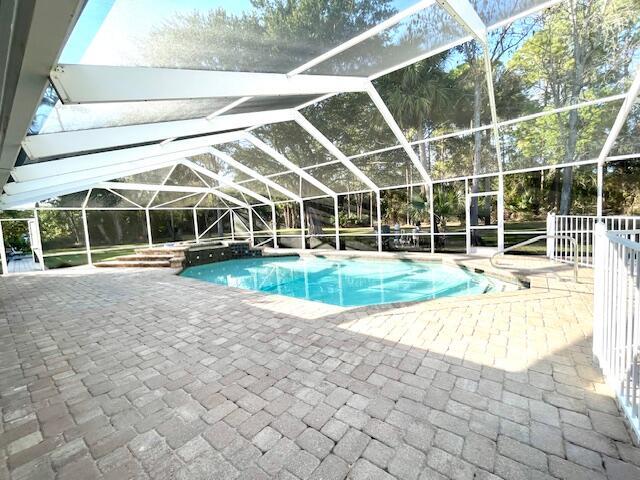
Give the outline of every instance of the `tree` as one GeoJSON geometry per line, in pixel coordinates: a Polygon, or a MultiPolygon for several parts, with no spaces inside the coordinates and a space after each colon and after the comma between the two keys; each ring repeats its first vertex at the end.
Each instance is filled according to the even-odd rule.
{"type": "MultiPolygon", "coordinates": [[[[586,99],[608,95],[619,89],[629,76],[632,56],[640,41],[637,19],[639,8],[637,0],[616,0],[604,4],[600,1],[584,0],[569,0],[541,14],[538,27],[512,57],[510,68],[518,72],[531,97],[540,108],[556,108],[577,103],[586,99]]],[[[566,116],[558,115],[556,124],[552,126],[562,137],[563,154],[553,160],[557,162],[570,163],[576,160],[582,111],[573,108],[566,116]]],[[[563,172],[559,213],[568,215],[572,204],[573,168],[566,168],[563,172]]]]}
{"type": "Polygon", "coordinates": [[[175,16],[150,33],[142,42],[141,60],[144,64],[164,67],[238,71],[287,72],[379,23],[396,12],[389,0],[361,0],[357,1],[323,0],[290,1],[286,0],[251,0],[252,7],[250,12],[237,15],[228,14],[223,8],[175,16]]]}
{"type": "MultiPolygon", "coordinates": [[[[437,126],[444,122],[443,113],[449,111],[453,101],[454,93],[452,83],[445,70],[445,62],[449,53],[445,52],[413,64],[407,67],[395,71],[376,80],[375,85],[398,124],[406,133],[408,138],[417,141],[424,140],[430,136],[437,126]]],[[[420,160],[428,173],[431,169],[431,163],[426,151],[425,144],[421,143],[418,148],[420,160]]]]}

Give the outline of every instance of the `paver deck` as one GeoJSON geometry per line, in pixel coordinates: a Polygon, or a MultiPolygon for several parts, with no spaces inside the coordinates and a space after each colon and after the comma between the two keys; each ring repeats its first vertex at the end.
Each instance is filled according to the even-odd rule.
{"type": "MultiPolygon", "coordinates": [[[[569,267],[527,260],[520,263],[533,282],[530,290],[402,305],[344,309],[338,307],[223,287],[173,275],[165,270],[70,269],[0,279],[0,479],[150,478],[409,479],[640,479],[640,455],[591,356],[591,273],[582,269],[580,285],[573,284],[569,267]]],[[[461,260],[486,269],[487,260],[461,260]]]]}

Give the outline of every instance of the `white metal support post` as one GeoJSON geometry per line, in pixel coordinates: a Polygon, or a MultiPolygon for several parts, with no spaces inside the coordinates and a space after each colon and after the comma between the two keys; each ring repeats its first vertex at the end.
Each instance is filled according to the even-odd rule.
{"type": "Polygon", "coordinates": [[[499,183],[497,207],[497,217],[498,225],[497,246],[498,250],[504,250],[504,179],[502,173],[498,177],[499,183]]]}
{"type": "Polygon", "coordinates": [[[150,248],[153,246],[153,241],[152,237],[151,224],[150,217],[149,208],[145,208],[145,213],[147,230],[148,244],[150,248]]]}
{"type": "Polygon", "coordinates": [[[629,89],[612,127],[598,157],[598,178],[597,211],[598,220],[602,219],[603,209],[603,193],[604,171],[604,163],[612,148],[621,130],[625,123],[630,112],[640,93],[640,66],[636,71],[634,79],[629,89]]]}
{"type": "Polygon", "coordinates": [[[86,210],[83,206],[82,211],[82,216],[83,224],[85,239],[85,245],[86,249],[87,261],[89,265],[93,265],[92,259],[90,242],[88,226],[87,218],[86,214],[86,210]]]}
{"type": "Polygon", "coordinates": [[[278,248],[277,233],[277,227],[276,210],[275,203],[271,203],[272,218],[272,222],[273,238],[274,248],[278,248]]]}
{"type": "Polygon", "coordinates": [[[431,254],[435,253],[435,237],[434,233],[435,227],[434,201],[433,188],[433,184],[428,184],[429,192],[429,204],[430,226],[431,254]]]}
{"type": "Polygon", "coordinates": [[[379,189],[376,193],[377,220],[377,234],[378,252],[382,252],[383,248],[381,227],[382,225],[381,214],[381,194],[379,189]]]}
{"type": "Polygon", "coordinates": [[[34,216],[36,231],[37,231],[38,241],[39,246],[41,255],[41,263],[40,267],[43,272],[45,269],[44,254],[44,250],[42,245],[42,241],[40,228],[39,217],[38,209],[34,207],[33,213],[34,211],[34,216]]]}
{"type": "Polygon", "coordinates": [[[304,200],[300,200],[299,204],[300,212],[300,222],[301,234],[300,232],[301,240],[301,249],[305,250],[306,248],[306,233],[305,235],[306,225],[304,209],[304,200]]]}
{"type": "Polygon", "coordinates": [[[8,268],[8,264],[6,256],[6,251],[5,247],[3,230],[2,225],[2,221],[0,221],[0,255],[2,267],[2,275],[9,275],[8,268]]]}
{"type": "Polygon", "coordinates": [[[555,257],[555,247],[556,239],[551,236],[556,234],[555,230],[556,224],[555,213],[548,213],[546,221],[546,235],[548,236],[546,240],[546,250],[547,258],[551,260],[555,257]]]}
{"type": "Polygon", "coordinates": [[[90,242],[88,225],[86,213],[86,208],[93,189],[89,189],[86,196],[81,208],[85,241],[85,245],[88,265],[93,265],[92,259],[90,242]]]}
{"type": "Polygon", "coordinates": [[[231,236],[231,237],[234,242],[235,238],[235,224],[234,226],[235,220],[234,212],[232,209],[228,209],[229,216],[230,220],[231,236]]]}
{"type": "Polygon", "coordinates": [[[250,206],[247,210],[248,212],[249,231],[250,245],[250,246],[254,247],[254,233],[253,214],[253,210],[250,206]]]}
{"type": "Polygon", "coordinates": [[[196,243],[199,243],[199,230],[197,216],[197,212],[195,207],[193,207],[192,210],[194,227],[195,237],[196,243]]]}
{"type": "Polygon", "coordinates": [[[603,191],[604,183],[604,162],[598,162],[596,166],[597,170],[597,195],[596,214],[599,221],[602,220],[603,212],[603,205],[604,201],[603,197],[604,193],[603,191]]]}
{"type": "Polygon", "coordinates": [[[468,179],[465,179],[465,221],[466,243],[466,253],[468,256],[471,252],[471,230],[470,219],[471,197],[469,191],[469,183],[468,179]]]}
{"type": "MultiPolygon", "coordinates": [[[[487,28],[471,3],[467,0],[439,0],[440,4],[452,15],[459,24],[479,42],[483,52],[484,67],[492,119],[492,126],[498,164],[498,178],[499,184],[497,198],[497,248],[501,251],[504,247],[504,221],[503,190],[502,159],[498,126],[493,79],[491,59],[488,43],[487,28]]],[[[472,249],[470,240],[471,230],[469,223],[469,211],[470,205],[467,201],[467,254],[472,249]]],[[[468,179],[464,181],[467,188],[467,197],[469,200],[468,179]]]]}
{"type": "Polygon", "coordinates": [[[334,197],[334,214],[335,236],[335,240],[336,244],[335,248],[336,250],[340,250],[340,245],[339,222],[339,207],[338,196],[334,197]]]}
{"type": "Polygon", "coordinates": [[[498,180],[497,217],[498,228],[497,233],[497,247],[498,251],[504,250],[504,185],[503,166],[497,113],[495,99],[491,59],[485,35],[483,45],[485,70],[492,121],[493,134],[498,164],[498,180]]]}

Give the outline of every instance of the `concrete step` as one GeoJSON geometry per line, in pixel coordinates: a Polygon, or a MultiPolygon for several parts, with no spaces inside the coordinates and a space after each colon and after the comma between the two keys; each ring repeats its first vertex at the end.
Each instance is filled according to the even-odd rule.
{"type": "Polygon", "coordinates": [[[169,255],[165,255],[135,254],[131,254],[129,255],[120,256],[109,259],[112,261],[168,261],[170,260],[175,256],[170,254],[169,255]]]}
{"type": "Polygon", "coordinates": [[[94,264],[94,266],[99,267],[126,268],[157,268],[161,267],[166,268],[171,266],[171,262],[168,260],[144,261],[125,261],[112,260],[108,261],[100,262],[94,264]]]}
{"type": "Polygon", "coordinates": [[[168,255],[173,256],[182,255],[183,257],[185,250],[189,247],[155,247],[153,248],[139,248],[134,250],[135,254],[148,255],[168,255]]]}

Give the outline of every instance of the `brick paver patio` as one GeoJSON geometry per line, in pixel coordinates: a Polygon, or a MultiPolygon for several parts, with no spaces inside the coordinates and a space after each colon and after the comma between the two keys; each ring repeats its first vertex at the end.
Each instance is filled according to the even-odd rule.
{"type": "Polygon", "coordinates": [[[640,479],[640,455],[591,357],[591,281],[575,287],[565,267],[535,272],[531,290],[484,296],[468,301],[458,298],[402,306],[349,309],[221,287],[155,270],[139,271],[77,269],[0,279],[0,479],[150,478],[409,479],[640,479]]]}

